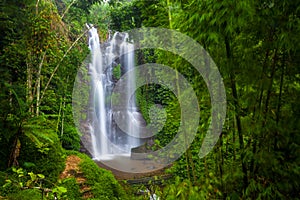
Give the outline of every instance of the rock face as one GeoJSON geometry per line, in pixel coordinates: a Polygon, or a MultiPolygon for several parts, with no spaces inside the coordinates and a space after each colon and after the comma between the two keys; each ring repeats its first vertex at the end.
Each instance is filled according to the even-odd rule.
{"type": "Polygon", "coordinates": [[[80,128],[82,130],[80,130],[82,134],[80,142],[80,152],[85,154],[92,158],[92,144],[90,131],[88,126],[88,122],[85,121],[81,123],[80,128]]]}
{"type": "Polygon", "coordinates": [[[148,153],[153,152],[154,143],[153,139],[149,139],[149,140],[140,146],[136,147],[131,149],[131,159],[136,160],[145,160],[150,158],[146,157],[148,156],[142,153],[148,153]]]}
{"type": "MultiPolygon", "coordinates": [[[[91,158],[93,157],[90,151],[85,147],[87,145],[84,145],[82,140],[81,138],[80,144],[80,148],[79,152],[83,153],[87,155],[91,158]]],[[[85,144],[87,143],[86,141],[85,144]]]]}

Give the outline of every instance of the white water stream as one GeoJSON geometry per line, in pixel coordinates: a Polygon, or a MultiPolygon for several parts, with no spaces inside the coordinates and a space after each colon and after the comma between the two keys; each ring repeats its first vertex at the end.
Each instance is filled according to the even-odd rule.
{"type": "MultiPolygon", "coordinates": [[[[127,107],[122,109],[126,110],[125,119],[124,118],[128,130],[133,134],[124,133],[113,120],[113,113],[111,107],[111,94],[116,81],[113,77],[113,68],[119,65],[121,70],[121,75],[134,68],[134,51],[133,44],[129,43],[128,34],[116,32],[111,39],[111,40],[101,45],[99,41],[99,36],[96,28],[91,27],[89,33],[89,48],[91,52],[91,60],[89,64],[89,74],[91,77],[90,108],[92,109],[91,122],[89,129],[91,135],[93,156],[97,160],[102,160],[111,158],[115,155],[126,154],[130,155],[131,148],[138,147],[141,143],[140,138],[131,136],[129,135],[139,135],[138,130],[131,124],[136,123],[135,115],[138,113],[135,98],[134,96],[130,97],[130,102],[127,107]]],[[[130,75],[128,79],[126,79],[126,88],[125,95],[130,95],[134,94],[133,88],[136,80],[135,75],[130,75]]]]}

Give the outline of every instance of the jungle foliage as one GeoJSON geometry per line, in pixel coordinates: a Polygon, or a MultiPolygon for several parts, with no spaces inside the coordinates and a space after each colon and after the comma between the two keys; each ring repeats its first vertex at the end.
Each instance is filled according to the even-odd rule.
{"type": "MultiPolygon", "coordinates": [[[[80,150],[80,136],[73,122],[72,109],[72,91],[77,69],[81,65],[88,53],[86,42],[87,31],[85,25],[92,16],[92,7],[98,1],[79,1],[24,0],[20,1],[0,1],[1,30],[0,65],[0,103],[0,147],[0,168],[1,172],[0,180],[1,184],[0,195],[12,199],[42,199],[42,191],[46,191],[44,198],[53,199],[55,195],[61,199],[73,183],[62,185],[58,182],[59,176],[64,169],[66,154],[64,149],[75,150],[80,150]],[[49,195],[45,196],[50,191],[49,195]]],[[[98,184],[104,181],[108,184],[112,181],[116,181],[112,175],[106,180],[95,179],[98,184]]],[[[105,192],[106,188],[94,189],[99,194],[105,192]]]]}
{"type": "MultiPolygon", "coordinates": [[[[0,186],[0,195],[12,199],[40,198],[41,192],[37,190],[21,190],[30,179],[29,187],[38,187],[42,178],[42,185],[55,191],[60,195],[69,195],[70,199],[80,197],[74,178],[58,183],[59,174],[63,171],[66,154],[64,149],[73,150],[80,150],[80,137],[73,122],[72,109],[72,90],[78,68],[88,55],[86,22],[94,24],[98,29],[102,43],[106,40],[111,32],[128,30],[141,27],[161,27],[175,30],[187,35],[204,47],[216,64],[222,76],[226,90],[227,110],[226,120],[217,144],[207,156],[200,159],[198,154],[210,122],[211,108],[209,91],[200,74],[183,58],[166,51],[154,49],[145,49],[136,53],[136,64],[159,63],[174,68],[187,79],[197,95],[200,111],[200,121],[196,137],[189,149],[167,171],[174,177],[158,185],[150,182],[147,187],[152,194],[156,194],[162,199],[299,199],[300,161],[300,106],[299,102],[300,94],[300,45],[300,1],[280,0],[222,0],[191,0],[187,1],[167,0],[112,0],[107,3],[97,0],[2,0],[0,4],[0,147],[0,186]]],[[[152,113],[158,123],[164,119],[163,114],[153,105],[160,104],[167,112],[167,119],[162,130],[155,137],[156,148],[164,146],[176,135],[180,122],[181,111],[179,101],[170,89],[157,85],[148,83],[136,91],[139,108],[148,124],[152,113]]],[[[87,178],[96,198],[100,199],[104,196],[119,198],[126,198],[122,190],[111,174],[105,172],[101,169],[94,171],[94,163],[86,158],[86,162],[82,164],[82,169],[86,170],[87,178]]],[[[157,75],[167,78],[168,74],[155,74],[150,70],[138,78],[145,78],[157,75]]],[[[119,65],[114,71],[114,78],[119,79],[121,74],[119,65]]],[[[126,187],[128,194],[135,195],[135,187],[126,187]]],[[[135,198],[150,198],[147,195],[135,198]]]]}
{"type": "MultiPolygon", "coordinates": [[[[201,1],[195,0],[189,1],[156,0],[152,1],[131,1],[139,10],[141,14],[142,26],[174,29],[191,37],[207,50],[218,67],[225,85],[227,100],[227,115],[223,130],[216,146],[206,157],[199,159],[198,153],[210,121],[210,99],[206,84],[200,74],[196,72],[188,62],[176,55],[158,50],[150,50],[144,51],[138,60],[139,64],[150,62],[160,63],[174,68],[188,80],[197,94],[201,115],[197,137],[185,154],[170,168],[170,173],[179,178],[183,183],[178,182],[171,186],[175,179],[166,184],[166,191],[168,195],[160,197],[175,199],[195,199],[189,188],[197,187],[196,191],[200,195],[196,199],[211,198],[234,199],[240,198],[259,199],[297,199],[299,195],[299,130],[299,107],[298,102],[299,94],[299,42],[300,38],[297,34],[300,28],[299,19],[300,2],[282,1],[201,1]]],[[[180,120],[180,104],[169,89],[150,84],[139,89],[138,98],[141,110],[146,119],[154,104],[161,104],[166,110],[168,114],[168,119],[162,130],[156,137],[156,141],[163,146],[171,140],[177,132],[180,120]]],[[[152,76],[150,69],[148,74],[140,75],[144,78],[152,76]]],[[[131,29],[131,24],[127,23],[127,29],[131,29]]],[[[162,189],[158,188],[155,193],[159,193],[162,189]]],[[[159,76],[167,76],[165,73],[159,76]]]]}

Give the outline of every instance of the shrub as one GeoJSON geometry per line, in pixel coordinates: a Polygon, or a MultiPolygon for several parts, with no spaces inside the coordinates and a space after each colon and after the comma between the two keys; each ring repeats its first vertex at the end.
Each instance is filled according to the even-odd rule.
{"type": "Polygon", "coordinates": [[[10,184],[12,185],[7,185],[7,187],[2,187],[7,183],[6,181],[9,176],[8,174],[4,172],[0,172],[0,196],[6,196],[11,193],[17,193],[19,189],[16,185],[10,184]]]}
{"type": "Polygon", "coordinates": [[[71,150],[79,150],[80,148],[80,136],[77,131],[75,127],[68,124],[65,127],[64,134],[60,136],[60,140],[64,149],[71,150]]]}

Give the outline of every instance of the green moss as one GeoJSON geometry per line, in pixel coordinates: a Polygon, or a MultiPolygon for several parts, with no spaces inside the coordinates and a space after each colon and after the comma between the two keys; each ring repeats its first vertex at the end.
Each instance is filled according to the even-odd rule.
{"type": "Polygon", "coordinates": [[[67,151],[67,155],[74,155],[78,156],[81,160],[79,164],[80,171],[83,172],[84,176],[86,179],[86,184],[91,187],[91,191],[93,195],[93,199],[100,199],[104,200],[107,199],[111,200],[116,199],[128,199],[123,189],[117,180],[116,180],[111,172],[107,170],[101,168],[90,158],[87,155],[83,154],[73,151],[67,151]]]}
{"type": "Polygon", "coordinates": [[[35,200],[42,199],[42,194],[40,190],[33,189],[29,189],[27,190],[22,190],[16,193],[12,193],[9,195],[7,196],[8,200],[21,200],[19,199],[26,200],[35,200]]]}
{"type": "Polygon", "coordinates": [[[121,75],[121,68],[120,64],[116,66],[113,68],[113,77],[118,80],[120,79],[121,75]]]}
{"type": "Polygon", "coordinates": [[[36,146],[29,138],[24,136],[20,138],[21,142],[21,146],[22,150],[19,158],[19,162],[21,167],[27,168],[27,171],[32,171],[37,174],[43,174],[46,178],[45,182],[43,186],[48,187],[52,187],[52,183],[56,182],[58,178],[60,173],[62,172],[65,167],[65,162],[63,150],[56,134],[52,133],[47,136],[54,142],[50,143],[51,142],[47,143],[47,148],[50,149],[46,152],[40,152],[36,146]],[[29,167],[26,167],[26,162],[35,163],[29,167]]]}
{"type": "Polygon", "coordinates": [[[76,200],[81,199],[80,187],[79,186],[77,183],[75,178],[69,178],[62,180],[62,182],[58,185],[61,186],[67,189],[67,192],[63,194],[65,195],[63,196],[66,196],[68,200],[76,200]]]}

